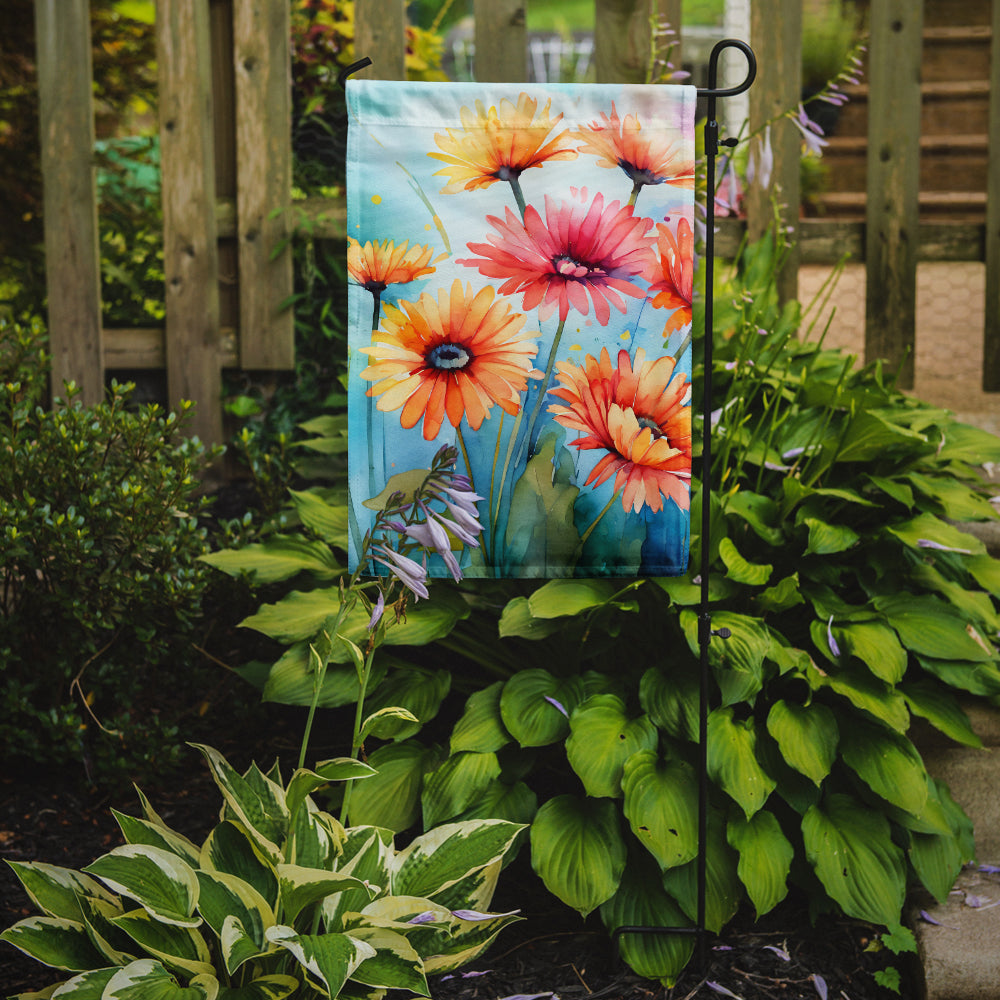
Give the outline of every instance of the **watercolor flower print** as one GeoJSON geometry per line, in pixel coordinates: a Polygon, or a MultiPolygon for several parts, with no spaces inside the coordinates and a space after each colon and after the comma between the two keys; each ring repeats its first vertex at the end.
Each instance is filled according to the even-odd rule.
{"type": "MultiPolygon", "coordinates": [[[[691,459],[691,334],[693,289],[694,89],[685,87],[541,86],[506,90],[500,85],[349,81],[348,265],[350,286],[349,473],[352,549],[356,551],[385,498],[443,445],[454,446],[484,528],[478,548],[460,551],[464,575],[485,577],[678,575],[687,569],[691,459]]],[[[426,572],[444,576],[454,559],[443,560],[426,572]]]]}

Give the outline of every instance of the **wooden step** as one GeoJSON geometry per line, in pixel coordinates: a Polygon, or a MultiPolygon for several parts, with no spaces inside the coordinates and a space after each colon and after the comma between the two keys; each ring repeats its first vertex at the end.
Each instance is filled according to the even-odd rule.
{"type": "Polygon", "coordinates": [[[965,80],[988,80],[990,75],[990,51],[992,32],[990,25],[964,26],[942,26],[925,28],[923,35],[923,52],[921,64],[921,78],[926,83],[965,80]]]}
{"type": "MultiPolygon", "coordinates": [[[[963,134],[988,132],[989,99],[990,93],[989,80],[967,81],[935,81],[922,84],[921,135],[946,135],[960,130],[963,134]]],[[[838,136],[867,135],[869,86],[865,83],[847,88],[848,102],[842,109],[835,133],[838,136]]]]}
{"type": "Polygon", "coordinates": [[[991,0],[923,0],[924,4],[923,20],[925,28],[951,25],[959,22],[964,25],[987,25],[991,23],[991,0]]]}
{"type": "MultiPolygon", "coordinates": [[[[924,191],[919,194],[919,213],[922,220],[939,220],[960,221],[981,223],[985,217],[986,203],[986,192],[932,192],[924,191]]],[[[863,191],[849,192],[831,192],[817,196],[815,200],[825,217],[864,220],[866,216],[867,196],[863,191]]]]}

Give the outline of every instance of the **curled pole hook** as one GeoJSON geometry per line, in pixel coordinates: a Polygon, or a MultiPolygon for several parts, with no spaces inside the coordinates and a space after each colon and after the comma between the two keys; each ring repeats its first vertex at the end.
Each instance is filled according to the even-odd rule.
{"type": "Polygon", "coordinates": [[[716,43],[710,54],[708,70],[708,88],[698,88],[697,95],[712,100],[719,97],[735,96],[748,90],[754,81],[757,73],[757,66],[755,54],[749,44],[739,39],[725,39],[716,43]],[[717,88],[718,62],[722,52],[728,48],[736,48],[743,52],[749,65],[745,80],[735,87],[725,88],[717,88]]]}
{"type": "Polygon", "coordinates": [[[346,82],[348,77],[366,67],[373,64],[371,58],[366,56],[342,68],[338,74],[337,78],[337,82],[341,89],[346,89],[346,82]]]}

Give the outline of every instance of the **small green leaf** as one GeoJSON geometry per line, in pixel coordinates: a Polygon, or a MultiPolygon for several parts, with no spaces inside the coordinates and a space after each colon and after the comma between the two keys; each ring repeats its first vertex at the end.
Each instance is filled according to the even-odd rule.
{"type": "Polygon", "coordinates": [[[729,845],[739,852],[737,872],[755,908],[758,919],[777,905],[788,893],[787,881],[795,851],[784,834],[774,814],[762,809],[749,819],[737,816],[726,826],[729,845]]]}
{"type": "Polygon", "coordinates": [[[756,564],[748,562],[739,552],[735,544],[729,537],[723,537],[719,543],[719,555],[727,569],[727,576],[735,582],[751,586],[763,586],[768,582],[773,570],[773,564],[756,564]]]}
{"type": "Polygon", "coordinates": [[[640,681],[639,696],[640,705],[657,726],[676,739],[692,741],[697,741],[699,728],[699,681],[697,673],[689,663],[682,661],[671,665],[669,673],[659,667],[651,667],[643,675],[640,681]]]}
{"type": "Polygon", "coordinates": [[[817,702],[813,702],[805,706],[779,699],[773,705],[768,715],[767,726],[768,731],[778,744],[783,758],[792,767],[809,778],[818,786],[831,770],[836,756],[839,734],[835,717],[828,707],[817,702]]]}
{"type": "Polygon", "coordinates": [[[607,603],[619,589],[608,580],[595,580],[553,579],[547,582],[532,593],[528,599],[529,610],[534,618],[547,619],[576,615],[607,603]]]}
{"type": "Polygon", "coordinates": [[[511,738],[503,724],[500,709],[500,697],[503,686],[503,681],[498,681],[474,693],[468,699],[462,716],[455,725],[451,736],[450,747],[452,754],[461,751],[494,752],[509,743],[511,738]]]}
{"type": "Polygon", "coordinates": [[[708,772],[711,779],[742,807],[747,819],[760,809],[777,783],[764,771],[757,760],[755,723],[752,717],[742,721],[734,720],[732,707],[713,709],[708,718],[708,772]]]}
{"type": "Polygon", "coordinates": [[[861,536],[847,525],[834,525],[815,518],[806,517],[804,521],[808,528],[808,542],[805,555],[831,555],[845,551],[855,545],[861,536]]]}
{"type": "Polygon", "coordinates": [[[911,741],[905,736],[854,717],[851,721],[848,738],[841,741],[840,752],[845,762],[875,793],[905,811],[917,815],[922,811],[927,798],[927,774],[919,754],[911,741]]]}

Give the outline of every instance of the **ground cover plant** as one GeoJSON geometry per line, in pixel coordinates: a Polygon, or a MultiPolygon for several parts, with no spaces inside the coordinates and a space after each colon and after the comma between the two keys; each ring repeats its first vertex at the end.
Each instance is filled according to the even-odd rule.
{"type": "MultiPolygon", "coordinates": [[[[907,732],[917,715],[965,746],[978,744],[956,695],[1000,695],[997,648],[1000,563],[952,522],[995,517],[974,467],[1000,458],[1000,441],[900,393],[879,363],[857,368],[850,358],[805,339],[800,306],[778,307],[773,278],[783,247],[770,238],[747,248],[717,297],[713,489],[692,499],[694,526],[702,502],[711,503],[710,592],[714,627],[730,629],[730,639],[712,641],[708,765],[712,788],[708,844],[708,928],[719,932],[746,902],[764,916],[794,889],[807,893],[813,914],[832,911],[880,925],[897,948],[911,943],[899,921],[907,885],[920,883],[941,900],[973,850],[970,823],[943,786],[928,776],[907,732]]],[[[598,911],[608,929],[639,923],[691,924],[695,918],[696,798],[699,580],[690,575],[671,579],[454,584],[447,598],[414,606],[368,692],[369,704],[402,706],[416,721],[398,720],[365,745],[377,775],[356,789],[350,819],[399,831],[485,816],[529,823],[531,863],[552,894],[583,915],[598,911]],[[468,695],[443,741],[432,721],[452,691],[468,695]],[[434,641],[425,654],[407,647],[434,641]]],[[[244,622],[289,646],[280,661],[248,670],[269,699],[304,704],[313,696],[307,651],[343,565],[344,515],[334,494],[314,492],[294,505],[325,504],[324,524],[341,523],[324,537],[303,517],[303,528],[228,555],[227,569],[288,581],[288,593],[244,622]],[[324,573],[304,554],[306,544],[323,552],[324,573]]],[[[681,937],[627,937],[622,952],[637,973],[672,983],[690,958],[691,941],[681,937]]],[[[321,705],[350,705],[351,658],[343,650],[319,690],[321,705]]],[[[699,566],[702,538],[694,536],[692,566],[699,566]]]]}

